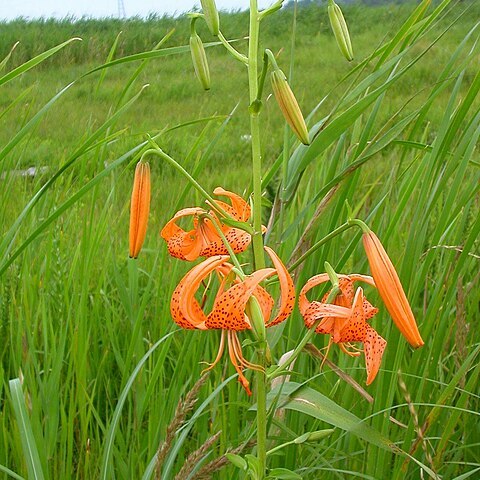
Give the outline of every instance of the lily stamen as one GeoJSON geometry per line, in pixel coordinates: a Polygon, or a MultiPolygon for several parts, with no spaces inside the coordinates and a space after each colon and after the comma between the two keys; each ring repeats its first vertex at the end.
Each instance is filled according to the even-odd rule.
{"type": "Polygon", "coordinates": [[[232,340],[233,331],[229,330],[228,333],[228,348],[230,359],[233,365],[239,376],[239,381],[249,396],[253,394],[252,393],[249,387],[249,382],[243,374],[242,369],[237,362],[237,357],[234,348],[232,340]]]}
{"type": "Polygon", "coordinates": [[[208,367],[203,370],[202,370],[201,374],[202,374],[214,368],[218,363],[223,355],[225,349],[225,345],[226,331],[222,329],[220,343],[217,354],[213,362],[212,363],[206,362],[201,362],[208,365],[208,367]]]}

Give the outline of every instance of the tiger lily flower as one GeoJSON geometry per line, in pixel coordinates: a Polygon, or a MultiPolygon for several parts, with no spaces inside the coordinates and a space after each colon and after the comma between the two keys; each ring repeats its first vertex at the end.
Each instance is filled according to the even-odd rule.
{"type": "Polygon", "coordinates": [[[137,258],[145,239],[147,227],[150,205],[151,188],[150,179],[150,167],[148,162],[139,161],[135,170],[134,183],[131,198],[130,218],[129,239],[129,256],[132,258],[137,258]]]}
{"type": "Polygon", "coordinates": [[[182,328],[203,330],[218,329],[222,330],[220,345],[215,360],[209,365],[208,370],[214,367],[221,359],[227,342],[229,356],[232,363],[239,376],[239,381],[249,396],[251,393],[248,382],[243,373],[244,368],[261,369],[258,365],[253,364],[244,358],[237,332],[252,329],[252,322],[246,311],[248,301],[253,297],[258,301],[266,328],[276,325],[286,319],[293,309],[295,298],[294,284],[284,265],[276,254],[268,247],[264,247],[272,261],[274,268],[263,268],[241,279],[235,271],[233,265],[228,262],[229,257],[222,255],[210,257],[194,267],[185,275],[172,294],[170,309],[173,320],[182,328]],[[217,274],[220,284],[210,313],[205,313],[200,303],[195,297],[200,286],[208,278],[213,274],[217,274]],[[274,301],[270,294],[259,283],[276,274],[279,278],[281,299],[279,310],[276,315],[271,319],[274,301]]]}
{"type": "MultiPolygon", "coordinates": [[[[221,221],[213,211],[207,212],[204,208],[195,207],[179,210],[161,231],[161,236],[166,240],[168,250],[171,256],[184,260],[192,261],[200,257],[210,257],[216,255],[227,255],[228,251],[212,221],[202,216],[207,213],[213,218],[224,234],[234,253],[240,253],[246,250],[251,241],[251,235],[246,231],[226,225],[221,221]],[[184,217],[193,217],[193,230],[184,230],[176,223],[184,217]]],[[[239,196],[218,186],[213,193],[218,196],[227,196],[230,200],[231,204],[217,200],[214,202],[237,222],[246,222],[250,218],[251,210],[249,204],[239,196]]]]}
{"type": "Polygon", "coordinates": [[[423,346],[424,342],[420,334],[412,311],[396,271],[386,251],[375,233],[370,230],[363,234],[363,242],[366,253],[372,274],[381,297],[396,326],[407,340],[413,348],[417,348],[423,346]]]}
{"type": "Polygon", "coordinates": [[[360,350],[350,344],[353,342],[362,342],[366,361],[367,378],[366,385],[371,384],[377,375],[387,342],[367,323],[379,310],[372,306],[365,297],[361,286],[354,292],[354,283],[361,280],[375,287],[374,278],[362,275],[338,275],[340,294],[334,299],[333,304],[326,303],[330,291],[325,295],[321,302],[315,301],[310,302],[306,296],[307,292],[316,285],[329,281],[328,274],[320,274],[310,279],[302,289],[299,295],[299,308],[307,327],[310,328],[321,319],[316,328],[316,333],[331,334],[331,341],[338,344],[341,349],[350,356],[360,356],[360,350]]]}

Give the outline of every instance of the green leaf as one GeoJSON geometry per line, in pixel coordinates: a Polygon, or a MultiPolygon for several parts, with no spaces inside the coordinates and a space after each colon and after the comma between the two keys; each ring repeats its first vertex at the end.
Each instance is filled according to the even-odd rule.
{"type": "Polygon", "coordinates": [[[122,410],[128,395],[137,376],[145,363],[156,349],[166,340],[179,330],[175,330],[162,337],[149,349],[138,363],[128,380],[120,396],[107,432],[105,443],[105,448],[103,453],[100,479],[101,478],[105,480],[112,477],[111,457],[113,450],[113,445],[116,433],[119,423],[122,410]]]}
{"type": "Polygon", "coordinates": [[[25,404],[25,399],[20,381],[21,380],[17,378],[9,381],[9,385],[16,419],[20,434],[23,450],[28,471],[28,479],[43,480],[45,479],[35,439],[25,404]]]}
{"type": "Polygon", "coordinates": [[[335,426],[355,435],[360,438],[379,447],[393,452],[397,454],[404,453],[393,442],[371,427],[359,418],[324,395],[317,391],[311,388],[295,382],[286,382],[281,386],[272,390],[269,394],[267,400],[269,408],[273,401],[279,396],[278,408],[293,410],[303,413],[335,426]]]}
{"type": "Polygon", "coordinates": [[[247,463],[241,456],[234,454],[230,453],[226,453],[226,456],[229,461],[235,466],[241,469],[242,470],[246,471],[248,467],[247,463]]]}
{"type": "Polygon", "coordinates": [[[22,74],[45,60],[49,57],[57,52],[69,44],[75,41],[81,41],[81,38],[72,38],[46,51],[28,61],[6,74],[0,78],[0,86],[5,84],[14,78],[22,74]]]}
{"type": "Polygon", "coordinates": [[[301,480],[302,478],[301,476],[294,472],[290,470],[283,468],[276,468],[269,471],[269,474],[267,478],[276,479],[284,479],[289,480],[287,479],[296,480],[301,480]]]}

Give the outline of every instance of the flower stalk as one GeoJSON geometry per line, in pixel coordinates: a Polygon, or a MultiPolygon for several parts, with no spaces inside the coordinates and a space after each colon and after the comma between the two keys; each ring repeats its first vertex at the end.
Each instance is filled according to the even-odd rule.
{"type": "MultiPolygon", "coordinates": [[[[250,120],[252,155],[253,197],[253,223],[254,231],[252,239],[255,269],[264,268],[265,264],[262,233],[262,217],[261,200],[262,188],[261,184],[262,174],[262,159],[261,154],[259,109],[249,108],[250,120]]],[[[249,42],[248,49],[248,70],[249,92],[249,102],[252,107],[257,100],[259,87],[258,82],[258,56],[260,19],[257,0],[250,0],[249,42]]],[[[257,456],[259,465],[259,479],[263,479],[266,474],[266,447],[267,425],[266,390],[266,376],[264,371],[259,370],[255,372],[257,408],[257,456]]],[[[265,369],[267,346],[266,342],[259,342],[257,349],[257,363],[265,369]]],[[[258,315],[258,309],[253,309],[253,314],[258,315]]]]}

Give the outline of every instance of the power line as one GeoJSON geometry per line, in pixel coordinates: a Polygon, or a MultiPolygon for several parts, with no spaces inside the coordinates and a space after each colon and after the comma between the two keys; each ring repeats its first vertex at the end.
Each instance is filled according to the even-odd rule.
{"type": "Polygon", "coordinates": [[[126,18],[126,13],[125,9],[124,2],[123,0],[118,0],[118,14],[119,18],[126,18]]]}

